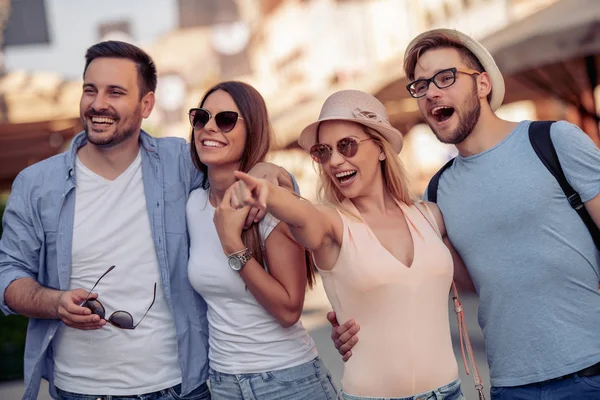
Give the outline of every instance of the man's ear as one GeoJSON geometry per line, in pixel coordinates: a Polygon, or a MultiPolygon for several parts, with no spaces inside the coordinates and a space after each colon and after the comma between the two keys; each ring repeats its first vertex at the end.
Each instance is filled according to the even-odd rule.
{"type": "Polygon", "coordinates": [[[492,82],[490,77],[488,73],[486,72],[482,72],[478,77],[477,79],[478,87],[477,86],[478,97],[482,99],[487,98],[490,93],[491,93],[492,89],[492,82]]]}
{"type": "Polygon", "coordinates": [[[141,114],[144,119],[149,117],[152,111],[155,104],[155,96],[154,92],[150,92],[143,96],[143,97],[141,101],[141,114]]]}

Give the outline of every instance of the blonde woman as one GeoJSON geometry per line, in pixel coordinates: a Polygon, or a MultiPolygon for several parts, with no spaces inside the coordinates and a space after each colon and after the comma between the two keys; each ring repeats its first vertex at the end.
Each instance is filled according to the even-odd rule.
{"type": "Polygon", "coordinates": [[[330,302],[340,320],[354,319],[361,322],[361,339],[353,349],[353,356],[345,365],[342,397],[348,400],[381,398],[390,399],[462,399],[457,363],[452,349],[448,310],[448,296],[453,276],[453,258],[450,251],[438,236],[432,222],[444,233],[444,227],[440,212],[434,204],[415,205],[409,196],[406,176],[398,156],[402,146],[402,134],[390,125],[385,107],[371,95],[356,90],[346,90],[332,94],[323,105],[319,119],[304,129],[298,142],[321,168],[321,198],[328,205],[315,205],[267,182],[236,171],[236,176],[241,180],[236,186],[231,201],[234,208],[252,205],[264,208],[276,218],[287,223],[296,241],[312,251],[330,302]]]}

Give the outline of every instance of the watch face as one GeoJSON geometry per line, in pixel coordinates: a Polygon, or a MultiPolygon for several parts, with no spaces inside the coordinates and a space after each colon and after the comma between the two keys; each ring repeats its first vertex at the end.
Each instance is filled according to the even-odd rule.
{"type": "Polygon", "coordinates": [[[241,260],[236,256],[231,256],[228,261],[229,263],[229,265],[233,270],[238,271],[241,269],[242,265],[241,260]]]}

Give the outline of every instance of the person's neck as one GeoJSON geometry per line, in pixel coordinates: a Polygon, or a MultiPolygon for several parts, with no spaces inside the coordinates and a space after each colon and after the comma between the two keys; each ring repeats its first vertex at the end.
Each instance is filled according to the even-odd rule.
{"type": "Polygon", "coordinates": [[[378,214],[387,215],[393,209],[397,208],[396,202],[390,193],[384,187],[382,178],[381,178],[371,186],[374,190],[369,191],[369,194],[362,196],[358,196],[351,199],[352,202],[361,215],[378,214]],[[379,190],[374,188],[379,187],[379,190]]]}
{"type": "Polygon", "coordinates": [[[93,144],[89,142],[78,150],[77,156],[83,165],[98,175],[108,180],[114,180],[124,172],[133,162],[139,153],[139,135],[134,135],[123,142],[113,147],[104,148],[93,144]]]}
{"type": "Polygon", "coordinates": [[[209,184],[209,199],[212,205],[216,207],[220,205],[226,191],[230,186],[236,182],[236,179],[234,175],[234,171],[238,170],[239,166],[237,165],[225,165],[219,166],[209,167],[207,173],[209,184]]]}
{"type": "Polygon", "coordinates": [[[518,123],[504,120],[498,117],[489,107],[485,108],[482,107],[481,114],[479,119],[475,127],[468,137],[462,142],[456,145],[461,156],[466,157],[481,153],[492,148],[504,140],[514,130],[518,123]]]}

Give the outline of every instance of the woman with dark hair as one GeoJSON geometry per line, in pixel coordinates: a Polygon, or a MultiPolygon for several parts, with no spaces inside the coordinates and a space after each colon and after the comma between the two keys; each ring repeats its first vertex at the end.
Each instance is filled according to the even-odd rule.
{"type": "Polygon", "coordinates": [[[336,393],[329,372],[318,356],[314,343],[299,320],[304,301],[306,287],[311,286],[314,280],[312,264],[304,248],[295,242],[287,225],[268,215],[261,221],[243,230],[249,208],[235,210],[230,206],[231,188],[235,181],[234,170],[247,171],[266,157],[270,144],[271,130],[264,98],[252,87],[240,82],[223,82],[210,89],[204,96],[198,108],[190,109],[191,137],[191,155],[196,165],[204,174],[203,188],[192,191],[187,204],[187,221],[190,238],[190,254],[188,273],[191,284],[208,303],[210,380],[213,399],[335,399],[336,393]]]}

